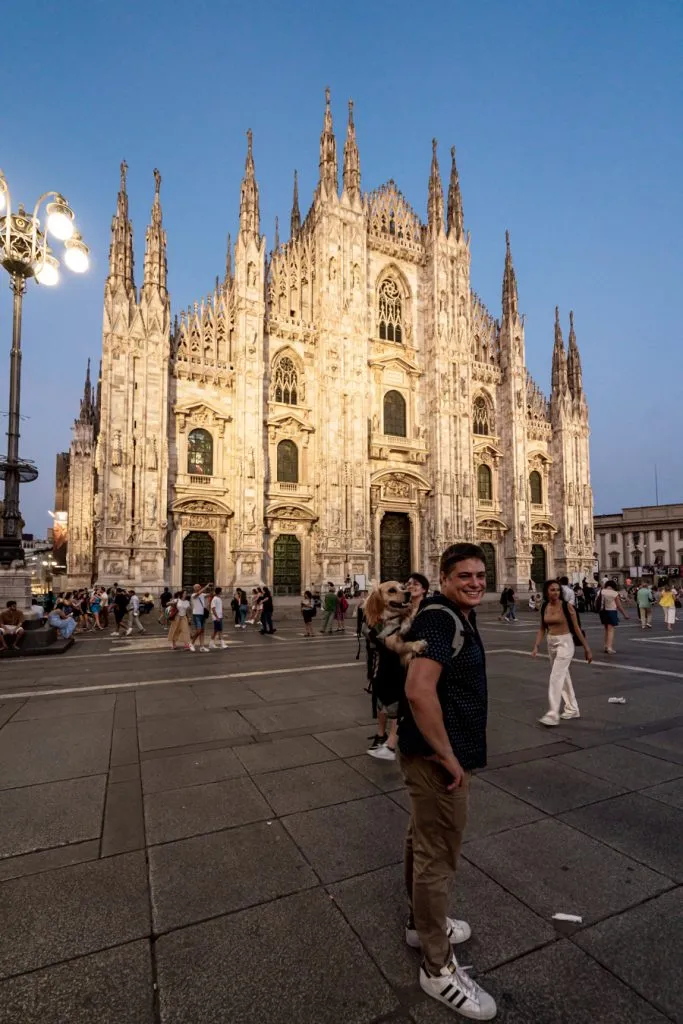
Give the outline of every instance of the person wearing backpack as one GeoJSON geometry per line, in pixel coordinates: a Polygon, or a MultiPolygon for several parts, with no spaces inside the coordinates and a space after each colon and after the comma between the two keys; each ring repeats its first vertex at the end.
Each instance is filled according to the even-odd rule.
{"type": "Polygon", "coordinates": [[[475,609],[481,602],[486,589],[485,557],[482,548],[470,543],[456,543],[443,552],[440,563],[440,593],[423,601],[407,638],[426,641],[426,649],[410,661],[404,692],[399,704],[399,746],[401,766],[412,805],[405,850],[405,878],[410,912],[405,933],[408,945],[423,950],[419,975],[420,987],[429,995],[472,1020],[491,1020],[496,1014],[496,1002],[459,966],[451,945],[468,940],[472,931],[467,923],[447,916],[450,882],[456,867],[467,820],[469,784],[472,771],[486,766],[487,684],[484,648],[477,629],[475,609]]]}
{"type": "Polygon", "coordinates": [[[551,667],[548,691],[548,711],[539,720],[541,724],[551,727],[559,725],[561,719],[573,719],[581,717],[570,675],[570,666],[577,646],[583,646],[586,662],[592,663],[592,654],[574,608],[562,596],[561,584],[554,580],[545,582],[543,589],[543,603],[541,609],[541,622],[531,654],[536,657],[544,636],[546,636],[551,667]],[[564,710],[560,713],[561,704],[564,699],[564,710]]]}

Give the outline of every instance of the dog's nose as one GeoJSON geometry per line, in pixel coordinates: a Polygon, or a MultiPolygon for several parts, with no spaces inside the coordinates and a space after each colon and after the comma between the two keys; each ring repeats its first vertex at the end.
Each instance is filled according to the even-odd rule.
{"type": "Polygon", "coordinates": [[[411,595],[410,595],[409,591],[405,591],[404,594],[404,603],[409,603],[411,599],[411,595]]]}

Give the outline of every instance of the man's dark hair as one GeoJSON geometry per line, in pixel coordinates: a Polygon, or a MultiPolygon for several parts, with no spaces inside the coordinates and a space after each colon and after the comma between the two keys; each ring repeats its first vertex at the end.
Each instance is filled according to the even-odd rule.
{"type": "Polygon", "coordinates": [[[8,600],[6,603],[6,607],[9,608],[16,607],[17,602],[15,601],[17,600],[8,600]]]}
{"type": "Polygon", "coordinates": [[[485,555],[483,550],[480,546],[466,542],[462,542],[451,545],[443,552],[440,562],[440,573],[447,576],[452,570],[457,563],[470,559],[478,559],[485,563],[485,555]]]}
{"type": "Polygon", "coordinates": [[[429,581],[425,576],[418,572],[414,572],[410,574],[409,579],[415,580],[424,589],[427,594],[430,588],[429,581]]]}
{"type": "Polygon", "coordinates": [[[215,593],[216,595],[220,595],[222,592],[222,587],[219,586],[215,588],[215,593]]]}
{"type": "Polygon", "coordinates": [[[568,586],[569,584],[569,580],[567,576],[564,576],[559,579],[560,586],[568,586]]]}

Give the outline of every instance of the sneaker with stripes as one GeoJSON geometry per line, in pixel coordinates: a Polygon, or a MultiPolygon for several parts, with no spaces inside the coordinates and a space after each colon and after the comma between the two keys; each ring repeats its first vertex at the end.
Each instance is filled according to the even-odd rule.
{"type": "Polygon", "coordinates": [[[436,975],[429,974],[423,962],[420,969],[420,985],[423,991],[468,1019],[486,1021],[495,1018],[497,1008],[494,999],[479,986],[466,972],[464,968],[459,966],[454,956],[436,975]]]}
{"type": "MultiPolygon", "coordinates": [[[[468,940],[471,936],[471,928],[467,922],[447,917],[446,920],[446,928],[448,937],[451,945],[462,943],[468,940]]],[[[410,947],[418,949],[421,945],[418,933],[411,918],[406,925],[405,934],[406,942],[410,947]]]]}

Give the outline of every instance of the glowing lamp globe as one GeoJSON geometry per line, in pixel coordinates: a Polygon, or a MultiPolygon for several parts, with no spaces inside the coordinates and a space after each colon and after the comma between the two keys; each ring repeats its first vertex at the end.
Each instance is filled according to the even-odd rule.
{"type": "Polygon", "coordinates": [[[89,267],[89,263],[88,248],[82,241],[77,232],[73,239],[67,240],[65,244],[66,250],[64,260],[68,268],[75,273],[83,273],[87,271],[89,267]]]}
{"type": "Polygon", "coordinates": [[[34,264],[34,276],[38,283],[50,287],[56,285],[59,279],[58,268],[58,261],[53,257],[46,255],[34,264]]]}
{"type": "Polygon", "coordinates": [[[57,240],[64,241],[71,238],[74,232],[73,217],[73,213],[65,201],[49,203],[46,208],[47,214],[47,229],[57,240]]]}

